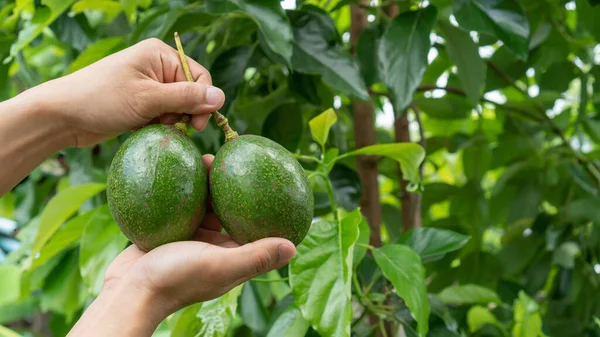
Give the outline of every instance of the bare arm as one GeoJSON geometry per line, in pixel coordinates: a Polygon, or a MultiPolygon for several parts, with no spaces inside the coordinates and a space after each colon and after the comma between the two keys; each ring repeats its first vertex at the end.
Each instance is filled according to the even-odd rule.
{"type": "Polygon", "coordinates": [[[193,60],[188,60],[196,83],[185,82],[185,75],[181,69],[178,54],[173,48],[156,39],[150,39],[105,58],[77,72],[35,87],[10,100],[0,103],[0,197],[6,193],[46,158],[64,147],[73,146],[85,147],[96,144],[130,130],[138,128],[152,122],[174,123],[182,112],[192,115],[191,125],[202,131],[208,121],[211,112],[220,108],[225,100],[223,91],[212,86],[212,80],[207,70],[193,60]]]}
{"type": "MultiPolygon", "coordinates": [[[[195,83],[186,82],[177,53],[174,49],[157,40],[147,40],[100,61],[71,75],[48,82],[0,104],[0,196],[8,191],[47,157],[67,146],[90,146],[150,123],[158,122],[167,123],[176,121],[181,113],[192,114],[191,124],[197,129],[202,130],[208,121],[210,112],[220,108],[225,100],[221,90],[213,87],[209,72],[193,60],[188,60],[195,83]]],[[[227,235],[221,233],[221,227],[213,213],[208,212],[192,241],[169,243],[144,254],[133,245],[124,250],[115,260],[106,272],[104,286],[99,296],[86,311],[69,334],[70,337],[131,336],[150,337],[160,322],[170,314],[190,304],[214,299],[254,276],[285,266],[296,253],[294,245],[286,239],[270,238],[240,246],[227,235]]],[[[207,165],[211,165],[213,157],[207,154],[204,159],[207,165]]]]}
{"type": "Polygon", "coordinates": [[[52,107],[34,88],[10,100],[0,103],[0,197],[7,192],[27,175],[44,160],[61,149],[73,145],[74,140],[72,133],[68,131],[64,121],[57,119],[52,107]]]}

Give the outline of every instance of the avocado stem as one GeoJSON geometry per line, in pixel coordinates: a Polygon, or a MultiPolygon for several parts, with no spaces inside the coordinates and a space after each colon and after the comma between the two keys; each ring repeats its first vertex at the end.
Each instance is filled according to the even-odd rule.
{"type": "MultiPolygon", "coordinates": [[[[222,129],[225,134],[225,142],[228,142],[240,136],[238,133],[229,126],[228,120],[225,116],[219,113],[219,111],[213,111],[212,114],[218,126],[222,129]]],[[[185,53],[184,52],[179,36],[177,32],[175,32],[174,35],[178,53],[187,81],[194,82],[185,53]]],[[[175,127],[183,131],[187,128],[187,124],[191,119],[189,115],[185,114],[181,118],[179,122],[175,123],[175,127]]]]}

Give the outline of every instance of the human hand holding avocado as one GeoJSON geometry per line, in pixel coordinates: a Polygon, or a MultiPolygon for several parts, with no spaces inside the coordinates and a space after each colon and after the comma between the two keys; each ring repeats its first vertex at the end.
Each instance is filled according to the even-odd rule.
{"type": "MultiPolygon", "coordinates": [[[[116,258],[106,272],[104,286],[98,298],[87,310],[68,336],[150,336],[161,321],[175,311],[193,303],[210,300],[222,295],[238,285],[258,275],[285,266],[296,252],[293,244],[286,240],[277,238],[267,238],[240,246],[229,235],[221,233],[221,226],[214,214],[209,209],[200,227],[195,233],[192,241],[177,242],[163,245],[145,253],[135,245],[131,245],[116,258]]],[[[213,159],[210,154],[203,157],[209,168],[213,159]]]]}
{"type": "MultiPolygon", "coordinates": [[[[4,166],[0,178],[0,195],[4,194],[46,158],[64,147],[93,145],[127,131],[157,122],[169,124],[178,120],[183,112],[191,116],[189,123],[197,129],[204,129],[210,114],[223,104],[224,98],[222,91],[212,87],[210,75],[202,66],[188,59],[194,83],[186,83],[176,51],[158,40],[148,40],[106,58],[75,73],[31,89],[10,100],[0,104],[0,143],[5,144],[0,150],[0,161],[4,166]]],[[[220,233],[221,225],[212,212],[205,210],[204,220],[188,241],[163,244],[146,253],[133,244],[120,254],[107,271],[103,290],[72,330],[69,336],[150,336],[160,321],[175,311],[189,304],[216,298],[252,277],[285,266],[296,253],[293,242],[280,238],[251,238],[251,242],[241,246],[228,235],[220,233]]],[[[269,160],[271,144],[263,142],[252,144],[252,139],[241,136],[229,147],[259,146],[258,155],[269,160]]],[[[271,219],[264,219],[264,213],[251,221],[262,221],[307,219],[305,209],[294,214],[277,214],[271,219]]],[[[309,210],[312,219],[312,192],[293,185],[290,190],[302,196],[311,195],[304,208],[309,210]]],[[[251,191],[244,200],[262,199],[265,188],[273,190],[270,186],[258,187],[256,192],[251,191]]],[[[229,190],[239,177],[225,176],[220,179],[229,190]]],[[[294,233],[297,244],[308,231],[309,224],[301,224],[303,234],[294,233]]],[[[231,214],[229,225],[236,225],[240,212],[231,214]]],[[[287,179],[292,171],[276,173],[273,177],[287,179]]],[[[201,157],[208,168],[212,163],[213,157],[206,155],[201,157]]],[[[287,159],[273,158],[270,166],[281,162],[289,166],[287,159]]],[[[227,205],[235,204],[235,199],[228,195],[227,205]]],[[[279,202],[295,202],[294,198],[282,198],[279,202]]],[[[271,227],[266,234],[275,233],[277,229],[271,227]]],[[[272,166],[262,173],[271,175],[272,166]]],[[[222,163],[232,159],[222,155],[222,163]]]]}

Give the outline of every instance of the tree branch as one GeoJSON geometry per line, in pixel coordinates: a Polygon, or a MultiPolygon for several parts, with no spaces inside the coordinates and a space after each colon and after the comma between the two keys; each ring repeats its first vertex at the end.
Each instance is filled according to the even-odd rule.
{"type": "MultiPolygon", "coordinates": [[[[359,156],[357,159],[357,169],[359,174],[362,190],[360,204],[362,213],[366,218],[371,229],[370,244],[377,247],[381,246],[381,236],[380,232],[381,220],[381,209],[378,182],[378,176],[379,174],[376,159],[366,156],[359,156]]],[[[375,113],[372,102],[360,102],[356,101],[352,103],[352,111],[354,123],[354,133],[356,148],[358,148],[376,144],[375,113]]],[[[360,8],[357,4],[353,4],[350,8],[351,14],[351,49],[354,56],[359,37],[362,33],[367,25],[367,15],[364,9],[360,8]]],[[[369,3],[365,0],[361,0],[359,4],[366,5],[369,3]]]]}

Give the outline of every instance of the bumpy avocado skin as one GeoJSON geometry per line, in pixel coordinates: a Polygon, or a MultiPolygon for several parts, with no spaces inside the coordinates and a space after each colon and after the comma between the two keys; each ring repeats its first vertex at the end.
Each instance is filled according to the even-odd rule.
{"type": "Polygon", "coordinates": [[[247,243],[267,237],[279,237],[288,239],[297,245],[304,239],[312,222],[314,207],[314,196],[307,175],[299,163],[284,147],[266,138],[253,135],[244,135],[226,143],[218,152],[211,167],[210,182],[211,199],[213,208],[224,229],[239,243],[247,243]]]}
{"type": "Polygon", "coordinates": [[[145,252],[167,243],[190,239],[205,214],[208,192],[208,171],[200,152],[189,138],[172,126],[157,124],[142,128],[129,137],[114,157],[108,174],[107,189],[108,204],[114,219],[126,237],[145,252]]]}

